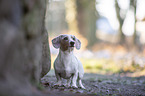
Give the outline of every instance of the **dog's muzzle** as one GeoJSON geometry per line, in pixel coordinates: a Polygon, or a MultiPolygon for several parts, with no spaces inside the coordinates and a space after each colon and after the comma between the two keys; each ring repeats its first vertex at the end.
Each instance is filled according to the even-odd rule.
{"type": "Polygon", "coordinates": [[[74,47],[75,44],[76,43],[71,41],[70,43],[70,47],[74,47]]]}

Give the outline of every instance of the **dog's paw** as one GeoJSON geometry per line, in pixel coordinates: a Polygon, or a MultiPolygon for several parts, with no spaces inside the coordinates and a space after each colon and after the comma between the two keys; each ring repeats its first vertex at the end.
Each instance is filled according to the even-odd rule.
{"type": "Polygon", "coordinates": [[[65,85],[66,88],[70,88],[72,86],[68,85],[65,85]]]}
{"type": "Polygon", "coordinates": [[[76,86],[71,86],[71,88],[75,89],[79,88],[76,86]]]}
{"type": "Polygon", "coordinates": [[[79,88],[83,89],[87,89],[83,86],[79,87],[79,88]]]}

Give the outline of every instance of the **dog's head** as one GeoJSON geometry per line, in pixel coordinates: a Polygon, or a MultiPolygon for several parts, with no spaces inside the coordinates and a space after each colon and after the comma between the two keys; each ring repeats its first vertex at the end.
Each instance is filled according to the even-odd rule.
{"type": "Polygon", "coordinates": [[[59,48],[63,51],[65,51],[69,49],[73,49],[75,46],[77,50],[78,49],[79,50],[81,46],[81,43],[79,39],[78,39],[73,35],[61,35],[57,37],[52,40],[52,43],[55,48],[59,48]]]}

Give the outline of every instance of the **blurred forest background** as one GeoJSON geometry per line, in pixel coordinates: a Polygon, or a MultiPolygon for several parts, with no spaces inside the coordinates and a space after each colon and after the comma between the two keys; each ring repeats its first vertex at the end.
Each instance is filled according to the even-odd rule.
{"type": "Polygon", "coordinates": [[[75,54],[82,62],[86,72],[102,74],[115,74],[131,76],[145,76],[145,0],[49,0],[49,6],[47,6],[46,19],[45,18],[46,26],[47,30],[49,34],[49,41],[51,53],[52,64],[58,53],[58,49],[53,48],[51,41],[53,38],[61,34],[72,34],[79,38],[82,44],[81,50],[75,50],[75,54]]]}

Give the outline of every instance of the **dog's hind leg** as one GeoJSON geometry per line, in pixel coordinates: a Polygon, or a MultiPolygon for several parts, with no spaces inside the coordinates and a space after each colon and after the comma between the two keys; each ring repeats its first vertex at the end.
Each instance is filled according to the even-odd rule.
{"type": "Polygon", "coordinates": [[[78,79],[79,86],[84,89],[85,89],[85,88],[82,83],[81,79],[78,79]]]}
{"type": "Polygon", "coordinates": [[[55,86],[61,86],[62,85],[62,81],[60,75],[59,74],[55,72],[56,78],[57,78],[57,82],[56,82],[55,86]]]}
{"type": "Polygon", "coordinates": [[[70,77],[68,80],[67,78],[67,82],[66,87],[70,87],[71,79],[70,77]]]}
{"type": "Polygon", "coordinates": [[[73,73],[72,80],[72,87],[77,88],[78,88],[76,84],[77,78],[78,76],[77,71],[74,75],[73,73]]]}
{"type": "Polygon", "coordinates": [[[78,80],[77,80],[80,87],[84,89],[85,89],[85,88],[82,83],[81,78],[83,78],[83,74],[78,73],[78,80]]]}

